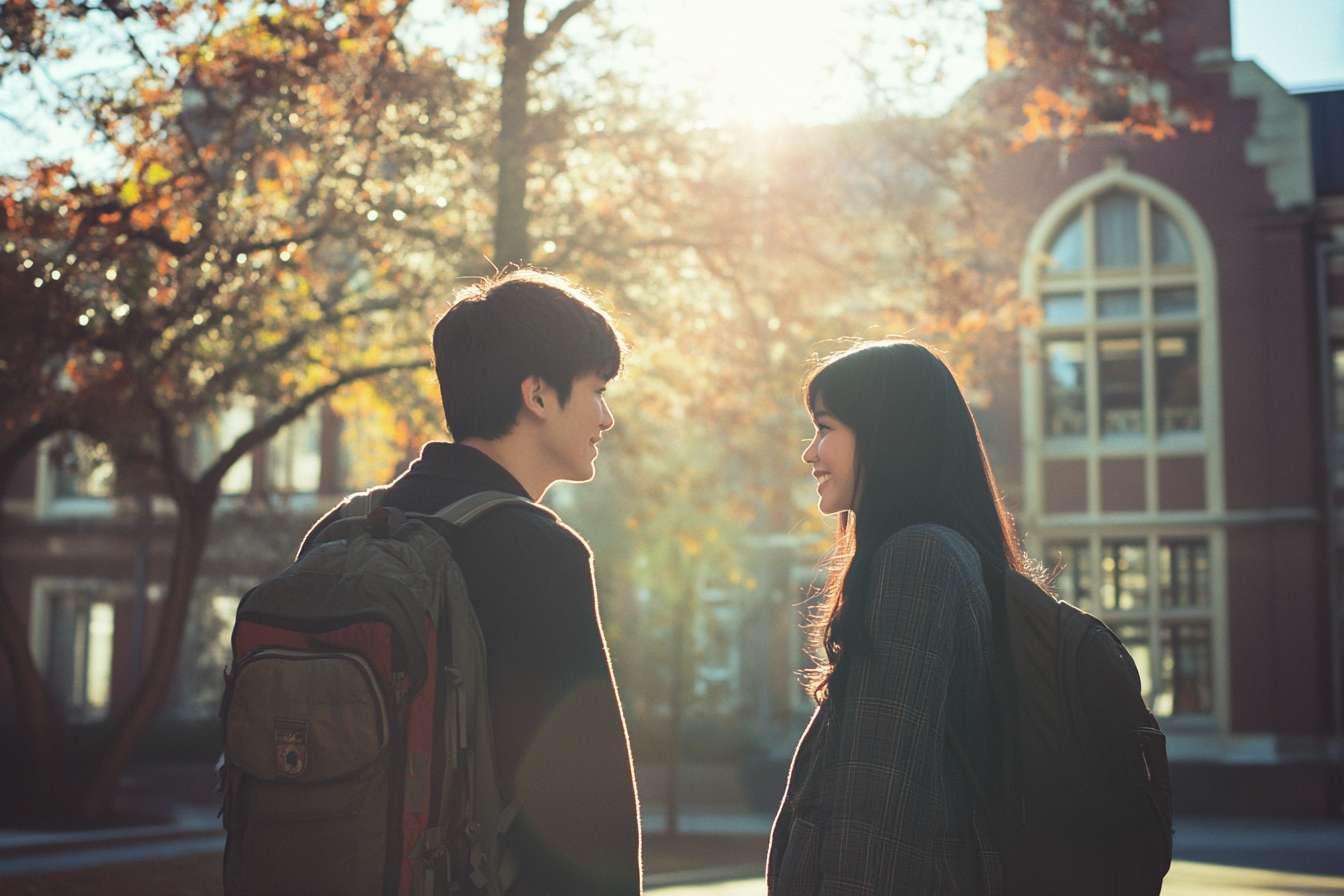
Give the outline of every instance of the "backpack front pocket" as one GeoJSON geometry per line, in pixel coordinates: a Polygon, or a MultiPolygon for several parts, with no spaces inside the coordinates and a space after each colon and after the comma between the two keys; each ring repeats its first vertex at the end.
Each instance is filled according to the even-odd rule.
{"type": "Polygon", "coordinates": [[[261,647],[249,653],[237,666],[224,710],[226,751],[233,766],[264,782],[315,784],[352,775],[375,762],[389,741],[389,730],[386,699],[375,672],[367,660],[355,653],[317,653],[281,648],[261,647]]]}
{"type": "Polygon", "coordinates": [[[243,811],[227,811],[231,850],[225,850],[225,890],[233,896],[366,896],[383,892],[387,872],[389,783],[392,747],[385,693],[371,664],[357,653],[317,653],[278,647],[257,647],[239,662],[224,702],[226,749],[230,764],[226,808],[242,807],[243,811]]]}

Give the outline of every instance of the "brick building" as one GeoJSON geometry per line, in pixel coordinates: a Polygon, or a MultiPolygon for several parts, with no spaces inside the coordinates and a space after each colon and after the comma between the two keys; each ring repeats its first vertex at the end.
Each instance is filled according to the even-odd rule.
{"type": "Polygon", "coordinates": [[[1010,226],[1023,298],[1039,307],[1039,323],[1023,332],[1017,383],[997,393],[991,427],[1001,483],[1012,493],[1029,554],[1062,565],[1060,596],[1104,618],[1124,640],[1140,667],[1146,697],[1168,733],[1179,811],[1328,815],[1340,813],[1339,508],[1344,476],[1344,161],[1344,91],[1292,97],[1253,62],[1233,60],[1227,0],[1191,0],[1167,37],[1192,48],[1191,71],[1214,115],[1213,130],[1161,141],[1128,138],[1102,125],[1069,150],[1039,144],[1001,158],[987,173],[988,188],[1010,226]]]}

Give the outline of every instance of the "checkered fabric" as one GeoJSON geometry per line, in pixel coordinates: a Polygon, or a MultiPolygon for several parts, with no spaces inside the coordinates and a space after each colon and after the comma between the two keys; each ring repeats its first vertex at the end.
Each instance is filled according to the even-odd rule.
{"type": "Polygon", "coordinates": [[[852,661],[843,706],[820,705],[795,753],[785,798],[772,831],[767,877],[770,896],[874,896],[892,894],[995,894],[1002,891],[1000,864],[987,819],[945,737],[949,725],[955,726],[973,765],[990,768],[995,715],[990,681],[992,653],[989,600],[982,581],[979,557],[965,539],[947,527],[916,524],[887,539],[874,557],[867,625],[874,643],[871,652],[852,661]]]}

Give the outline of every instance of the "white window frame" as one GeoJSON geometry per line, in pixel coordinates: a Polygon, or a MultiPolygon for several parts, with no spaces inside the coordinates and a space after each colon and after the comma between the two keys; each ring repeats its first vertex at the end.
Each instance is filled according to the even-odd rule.
{"type": "Polygon", "coordinates": [[[59,436],[53,436],[40,444],[38,449],[35,490],[35,516],[40,519],[108,519],[116,515],[116,498],[112,496],[66,497],[56,495],[56,475],[50,455],[59,436]]]}
{"type": "MultiPolygon", "coordinates": [[[[52,601],[54,596],[80,592],[90,595],[91,603],[108,603],[114,607],[132,597],[133,583],[123,581],[89,577],[84,578],[39,576],[33,580],[29,618],[29,644],[35,665],[46,682],[51,678],[49,650],[52,620],[52,601]]],[[[111,692],[109,692],[109,702],[98,711],[76,706],[70,706],[70,721],[95,721],[106,717],[111,708],[111,692]]],[[[115,631],[113,637],[109,689],[114,688],[117,659],[115,631]]],[[[82,672],[87,677],[87,669],[82,672]]]]}
{"type": "MultiPolygon", "coordinates": [[[[1163,728],[1175,732],[1230,734],[1230,673],[1226,610],[1226,515],[1224,488],[1217,266],[1210,238],[1198,214],[1180,195],[1154,179],[1128,171],[1120,159],[1112,159],[1104,170],[1080,181],[1053,201],[1039,217],[1026,242],[1020,274],[1021,298],[1040,309],[1043,294],[1076,291],[1094,295],[1101,289],[1138,287],[1150,296],[1154,286],[1195,285],[1199,350],[1201,431],[1160,435],[1157,430],[1154,329],[1167,330],[1167,321],[1148,312],[1123,323],[1100,322],[1093,313],[1084,323],[1055,326],[1040,324],[1022,329],[1021,386],[1023,433],[1023,522],[1027,552],[1041,558],[1047,541],[1088,541],[1094,588],[1100,590],[1100,541],[1143,538],[1149,544],[1150,608],[1128,615],[1148,622],[1155,664],[1160,653],[1160,619],[1187,615],[1188,611],[1164,612],[1158,603],[1155,543],[1166,538],[1204,538],[1209,546],[1213,713],[1163,717],[1163,728]],[[1093,201],[1116,189],[1148,200],[1140,205],[1140,267],[1123,272],[1098,271],[1094,263],[1095,231],[1090,220],[1084,222],[1084,263],[1081,272],[1046,274],[1051,240],[1077,211],[1090,218],[1093,201]],[[1144,395],[1145,433],[1101,436],[1097,337],[1112,331],[1139,332],[1144,340],[1144,395]],[[1054,332],[1083,334],[1087,364],[1087,436],[1045,437],[1044,377],[1041,369],[1043,340],[1054,332]],[[1197,453],[1204,458],[1205,509],[1193,511],[1159,511],[1158,462],[1163,456],[1189,456],[1197,453]],[[1146,491],[1143,511],[1105,512],[1101,507],[1101,461],[1113,457],[1144,459],[1146,491]],[[1085,464],[1088,504],[1081,513],[1047,513],[1044,504],[1044,463],[1058,460],[1079,460],[1085,464]],[[1159,205],[1185,233],[1194,267],[1168,273],[1151,266],[1151,208],[1159,205]]],[[[1107,612],[1098,615],[1118,619],[1128,614],[1107,612]]]]}

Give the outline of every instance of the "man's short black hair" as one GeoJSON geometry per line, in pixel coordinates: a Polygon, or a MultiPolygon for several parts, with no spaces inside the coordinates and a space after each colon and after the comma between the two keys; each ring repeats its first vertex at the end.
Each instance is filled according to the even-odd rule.
{"type": "Polygon", "coordinates": [[[579,287],[560,275],[524,268],[497,275],[461,290],[434,328],[433,343],[436,371],[448,430],[456,442],[472,437],[490,440],[504,436],[513,428],[522,405],[521,382],[534,374],[557,392],[562,408],[568,401],[575,378],[593,373],[609,381],[620,373],[627,347],[609,316],[579,287]]]}

